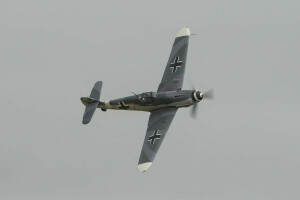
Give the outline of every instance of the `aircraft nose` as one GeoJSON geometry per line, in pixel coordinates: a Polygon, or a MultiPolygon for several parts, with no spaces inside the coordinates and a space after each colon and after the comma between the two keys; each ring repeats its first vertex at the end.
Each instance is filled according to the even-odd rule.
{"type": "Polygon", "coordinates": [[[194,91],[192,94],[192,98],[195,102],[196,101],[200,102],[203,98],[203,93],[202,93],[199,91],[194,91]]]}

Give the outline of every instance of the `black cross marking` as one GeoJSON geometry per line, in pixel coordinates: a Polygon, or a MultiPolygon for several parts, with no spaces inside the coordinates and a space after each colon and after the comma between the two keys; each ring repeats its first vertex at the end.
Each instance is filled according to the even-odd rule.
{"type": "Polygon", "coordinates": [[[182,63],[183,62],[179,60],[179,57],[175,57],[174,60],[174,62],[170,64],[170,67],[169,67],[172,71],[172,73],[176,72],[178,67],[181,67],[182,63]]]}
{"type": "Polygon", "coordinates": [[[155,140],[159,140],[161,136],[162,135],[158,133],[158,130],[155,130],[153,135],[149,136],[148,141],[151,143],[149,144],[154,144],[155,142],[155,140]]]}
{"type": "Polygon", "coordinates": [[[127,105],[122,101],[123,102],[118,102],[119,106],[118,108],[121,109],[125,109],[125,110],[129,108],[131,108],[127,105]]]}

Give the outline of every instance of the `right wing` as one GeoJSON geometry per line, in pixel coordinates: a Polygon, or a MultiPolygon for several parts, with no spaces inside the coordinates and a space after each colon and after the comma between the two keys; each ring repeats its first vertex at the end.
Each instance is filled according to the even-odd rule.
{"type": "Polygon", "coordinates": [[[189,28],[185,27],[180,30],[175,39],[165,70],[164,74],[158,89],[157,92],[173,91],[180,90],[181,90],[183,83],[186,61],[188,46],[190,33],[189,28]]]}
{"type": "Polygon", "coordinates": [[[138,166],[139,171],[144,172],[151,166],[154,159],[164,138],[173,119],[176,113],[177,109],[178,108],[167,108],[165,109],[158,110],[151,112],[149,119],[148,126],[141,153],[139,161],[138,166]]]}

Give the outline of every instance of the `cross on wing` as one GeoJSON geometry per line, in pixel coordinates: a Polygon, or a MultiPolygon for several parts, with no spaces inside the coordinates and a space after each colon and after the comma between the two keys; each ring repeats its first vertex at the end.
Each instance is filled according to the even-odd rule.
{"type": "Polygon", "coordinates": [[[149,144],[154,144],[155,142],[155,140],[159,140],[161,135],[161,133],[160,135],[158,130],[155,130],[153,134],[154,135],[149,136],[148,141],[151,143],[149,144]]]}
{"type": "Polygon", "coordinates": [[[174,60],[174,62],[170,64],[170,67],[169,67],[172,71],[172,73],[175,73],[177,71],[177,67],[181,67],[182,63],[183,62],[179,60],[179,57],[175,57],[174,60]]]}

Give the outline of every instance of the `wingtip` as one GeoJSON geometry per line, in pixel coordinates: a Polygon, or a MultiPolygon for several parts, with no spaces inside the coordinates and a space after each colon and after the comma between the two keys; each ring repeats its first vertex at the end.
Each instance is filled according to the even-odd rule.
{"type": "Polygon", "coordinates": [[[87,125],[90,121],[84,121],[83,119],[82,123],[83,125],[87,125]]]}
{"type": "Polygon", "coordinates": [[[152,162],[145,162],[147,163],[143,163],[138,165],[138,169],[140,172],[144,172],[150,168],[152,164],[152,162]]]}
{"type": "Polygon", "coordinates": [[[177,37],[190,36],[190,31],[188,27],[183,27],[178,33],[176,36],[177,37]]]}

